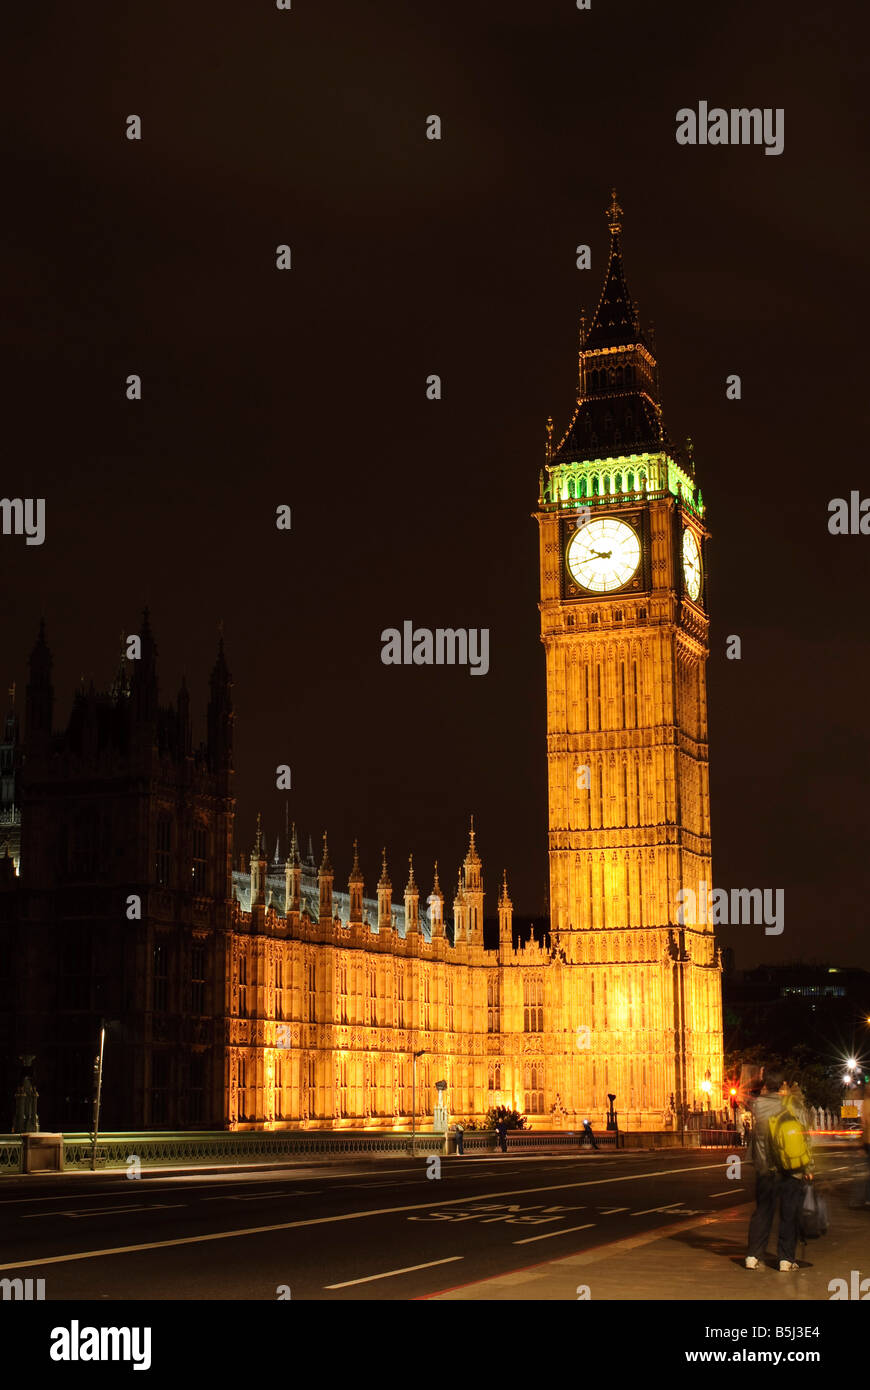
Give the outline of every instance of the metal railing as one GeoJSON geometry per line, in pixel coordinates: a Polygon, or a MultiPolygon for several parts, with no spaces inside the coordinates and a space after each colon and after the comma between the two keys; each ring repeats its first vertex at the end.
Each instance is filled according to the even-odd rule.
{"type": "Polygon", "coordinates": [[[743,1134],[733,1129],[699,1129],[699,1147],[706,1148],[714,1147],[743,1148],[744,1144],[743,1134]]]}
{"type": "Polygon", "coordinates": [[[23,1145],[20,1136],[0,1135],[0,1173],[9,1173],[21,1171],[23,1145]]]}
{"type": "MultiPolygon", "coordinates": [[[[279,1133],[270,1132],[171,1134],[138,1133],[101,1135],[97,1144],[97,1168],[122,1168],[135,1158],[141,1167],[184,1164],[234,1164],[322,1155],[399,1154],[442,1154],[445,1147],[443,1135],[419,1133],[412,1137],[410,1133],[364,1134],[295,1131],[279,1133]]],[[[64,1166],[71,1170],[91,1168],[94,1136],[81,1134],[64,1136],[64,1166]]]]}

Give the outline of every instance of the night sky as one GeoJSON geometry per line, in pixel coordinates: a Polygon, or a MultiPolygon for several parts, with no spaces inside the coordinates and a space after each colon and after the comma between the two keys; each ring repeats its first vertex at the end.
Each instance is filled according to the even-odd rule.
{"type": "Polygon", "coordinates": [[[594,311],[606,263],[611,185],[624,209],[624,266],[644,322],[655,321],[666,425],[675,441],[691,435],[710,528],[711,655],[708,670],[715,886],[785,888],[785,933],[765,938],[762,926],[722,931],[741,964],[802,958],[869,966],[867,536],[830,536],[827,501],[866,488],[866,150],[857,125],[868,80],[858,11],[799,3],[651,4],[534,0],[425,4],[418,0],[295,0],[287,13],[268,0],[16,5],[4,17],[5,75],[3,265],[4,494],[46,498],[46,544],[0,537],[0,682],[22,687],[41,614],[55,661],[56,723],[65,722],[80,677],[106,686],[147,602],[158,647],[161,700],[173,699],[184,672],[202,737],[209,673],[222,621],[236,704],[236,849],[249,849],[260,808],[273,845],[287,802],[304,835],[328,829],[337,884],[345,885],[355,835],[371,893],[385,843],[398,896],[411,850],[425,894],[436,856],[450,897],[474,811],[491,912],[505,865],[517,913],[542,915],[547,874],[544,659],[539,639],[536,498],[548,413],[562,431],[574,404],[580,310],[594,311]],[[490,628],[490,671],[382,666],[380,631],[410,618],[417,626],[490,628]],[[785,108],[785,149],[677,146],[675,113],[698,104],[785,108]],[[292,792],[274,790],[277,764],[292,766],[292,792]],[[143,401],[125,400],[125,378],[142,374],[143,401]],[[725,400],[727,374],[741,374],[743,400],[725,400]],[[577,244],[592,245],[592,271],[575,269],[577,244]],[[442,375],[443,400],[426,401],[428,374],[442,375]],[[293,270],[274,268],[278,244],[292,246],[293,270]],[[292,506],[292,532],[275,530],[278,505],[292,506]],[[728,635],[742,637],[743,660],[725,660],[728,635]],[[143,120],[141,143],[124,138],[130,113],[143,120]],[[441,142],[424,138],[430,113],[444,122],[441,142]]]}

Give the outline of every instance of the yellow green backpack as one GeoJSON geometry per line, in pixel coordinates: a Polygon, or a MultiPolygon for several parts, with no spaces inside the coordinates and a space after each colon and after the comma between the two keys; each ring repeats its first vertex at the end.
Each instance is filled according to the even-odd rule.
{"type": "Polygon", "coordinates": [[[812,1162],[808,1148],[805,1133],[799,1121],[788,1110],[784,1109],[769,1120],[770,1146],[775,1166],[785,1173],[796,1173],[810,1167],[812,1162]]]}

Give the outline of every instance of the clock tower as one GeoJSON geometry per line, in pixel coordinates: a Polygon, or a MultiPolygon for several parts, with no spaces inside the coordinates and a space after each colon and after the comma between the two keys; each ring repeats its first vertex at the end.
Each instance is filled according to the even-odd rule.
{"type": "Polygon", "coordinates": [[[721,965],[708,912],[681,912],[681,889],[703,897],[711,886],[706,680],[708,645],[707,527],[691,449],[676,449],[663,427],[653,335],[642,329],[625,281],[621,248],[622,214],[614,193],[607,215],[611,241],[604,286],[591,323],[582,322],[577,404],[564,436],[554,443],[551,423],[538,503],[542,639],[546,654],[550,896],[552,943],[566,967],[569,1110],[601,1112],[613,1093],[621,1124],[651,1128],[678,1122],[681,1112],[722,1108],[721,965]]]}

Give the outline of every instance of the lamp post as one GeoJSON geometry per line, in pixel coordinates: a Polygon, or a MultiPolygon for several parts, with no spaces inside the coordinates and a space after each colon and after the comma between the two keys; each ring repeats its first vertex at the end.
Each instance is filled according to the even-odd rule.
{"type": "Polygon", "coordinates": [[[411,1155],[413,1158],[416,1124],[416,1068],[417,1058],[425,1054],[425,1050],[413,1051],[412,1086],[412,1123],[411,1146],[411,1155]]]}
{"type": "Polygon", "coordinates": [[[106,1029],[104,1024],[100,1031],[100,1043],[99,1052],[95,1064],[95,1075],[96,1083],[94,1107],[94,1133],[91,1166],[93,1172],[96,1168],[97,1150],[101,1096],[102,1076],[105,1038],[106,1029]]]}

